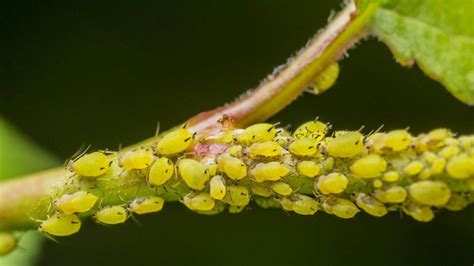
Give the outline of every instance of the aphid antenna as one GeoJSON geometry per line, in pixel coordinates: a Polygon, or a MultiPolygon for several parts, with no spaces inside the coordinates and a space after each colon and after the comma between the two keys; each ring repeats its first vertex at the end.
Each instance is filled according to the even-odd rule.
{"type": "Polygon", "coordinates": [[[76,152],[71,155],[68,159],[74,161],[83,156],[91,147],[91,145],[90,144],[86,146],[85,144],[81,144],[81,145],[76,151],[76,152]]]}
{"type": "Polygon", "coordinates": [[[363,125],[356,131],[362,132],[362,131],[365,127],[365,125],[363,125]]]}

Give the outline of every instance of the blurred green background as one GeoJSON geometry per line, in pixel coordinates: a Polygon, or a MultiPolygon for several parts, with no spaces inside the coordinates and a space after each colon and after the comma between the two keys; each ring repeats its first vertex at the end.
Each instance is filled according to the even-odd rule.
{"type": "MultiPolygon", "coordinates": [[[[0,18],[3,39],[0,43],[0,114],[33,140],[56,157],[64,159],[70,156],[83,144],[91,144],[94,149],[117,148],[119,144],[126,146],[153,135],[159,120],[163,129],[170,128],[197,113],[219,106],[258,84],[264,77],[306,43],[315,32],[326,24],[330,11],[339,9],[341,1],[242,0],[238,1],[10,1],[3,3],[0,18]]],[[[105,227],[87,221],[80,234],[60,240],[59,244],[46,240],[38,265],[361,265],[472,265],[474,261],[474,210],[472,206],[460,212],[441,212],[432,223],[422,224],[396,213],[380,219],[361,214],[354,219],[345,221],[322,213],[309,217],[287,214],[278,210],[263,210],[256,206],[239,215],[223,214],[211,217],[194,214],[179,204],[168,204],[162,213],[139,218],[141,226],[130,221],[123,226],[105,227]]],[[[270,121],[294,125],[318,116],[324,121],[330,121],[337,129],[357,129],[364,124],[367,132],[384,124],[386,129],[410,127],[415,134],[436,127],[448,127],[459,133],[474,133],[474,107],[469,107],[454,99],[441,85],[427,77],[418,68],[408,69],[400,67],[383,44],[371,39],[358,44],[341,63],[341,75],[335,87],[321,96],[304,95],[270,121]]]]}

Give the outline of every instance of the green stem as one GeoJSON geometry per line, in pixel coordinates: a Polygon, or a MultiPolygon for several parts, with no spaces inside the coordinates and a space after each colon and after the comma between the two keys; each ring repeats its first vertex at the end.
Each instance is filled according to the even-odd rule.
{"type": "MultiPolygon", "coordinates": [[[[358,15],[355,4],[351,2],[318,34],[314,38],[284,69],[277,73],[269,76],[261,85],[247,95],[228,105],[206,112],[197,115],[188,121],[188,129],[201,134],[206,134],[217,127],[217,121],[226,114],[239,126],[246,126],[255,122],[264,121],[284,108],[299,96],[313,79],[329,65],[335,61],[363,35],[365,25],[373,13],[375,7],[367,9],[363,14],[358,15]]],[[[33,208],[38,206],[38,202],[49,194],[53,184],[65,180],[65,171],[61,168],[56,168],[45,172],[33,174],[27,177],[0,183],[0,230],[8,230],[33,226],[30,216],[34,216],[33,208]]],[[[148,145],[157,141],[157,136],[146,140],[123,150],[122,152],[141,145],[148,145]]],[[[42,210],[44,215],[44,208],[38,208],[38,211],[42,210]]]]}

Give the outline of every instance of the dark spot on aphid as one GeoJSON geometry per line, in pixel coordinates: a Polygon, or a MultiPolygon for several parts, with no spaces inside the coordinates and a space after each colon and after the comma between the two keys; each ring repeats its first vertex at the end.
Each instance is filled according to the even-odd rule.
{"type": "Polygon", "coordinates": [[[278,149],[273,149],[273,152],[276,152],[277,150],[278,149]]]}
{"type": "Polygon", "coordinates": [[[193,138],[191,137],[189,137],[185,139],[184,142],[187,142],[193,138]]]}
{"type": "Polygon", "coordinates": [[[124,213],[122,212],[117,212],[118,215],[122,215],[124,213]]]}
{"type": "Polygon", "coordinates": [[[313,146],[309,146],[308,149],[313,149],[315,147],[313,146]]]}
{"type": "Polygon", "coordinates": [[[71,224],[77,224],[79,223],[75,221],[71,221],[71,224]]]}
{"type": "Polygon", "coordinates": [[[267,132],[271,132],[272,128],[273,130],[274,128],[272,125],[268,130],[267,128],[267,132]]]}
{"type": "Polygon", "coordinates": [[[355,145],[358,145],[359,144],[359,140],[358,139],[355,143],[355,145]]]}
{"type": "Polygon", "coordinates": [[[257,135],[252,135],[252,140],[255,140],[256,136],[257,135]]]}
{"type": "Polygon", "coordinates": [[[241,166],[245,166],[244,162],[243,164],[242,162],[241,166]]]}
{"type": "Polygon", "coordinates": [[[167,169],[166,168],[165,173],[168,173],[169,171],[169,169],[167,169]]]}
{"type": "Polygon", "coordinates": [[[110,161],[109,163],[109,167],[112,165],[113,161],[110,161]]]}

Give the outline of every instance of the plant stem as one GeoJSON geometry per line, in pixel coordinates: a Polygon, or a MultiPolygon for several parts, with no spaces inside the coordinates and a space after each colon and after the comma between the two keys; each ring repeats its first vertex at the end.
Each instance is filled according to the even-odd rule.
{"type": "MultiPolygon", "coordinates": [[[[368,9],[362,14],[358,14],[354,3],[350,2],[345,7],[327,26],[324,30],[317,34],[309,44],[282,70],[270,76],[254,90],[231,104],[199,114],[188,120],[188,130],[202,134],[215,129],[218,125],[217,121],[224,115],[228,116],[240,127],[244,127],[250,124],[266,120],[284,108],[299,96],[315,77],[329,65],[341,57],[341,55],[363,36],[364,27],[376,8],[368,9]]],[[[66,171],[62,168],[57,168],[39,173],[35,173],[29,176],[14,180],[0,183],[0,230],[9,230],[32,227],[33,223],[30,218],[39,201],[48,196],[54,184],[65,180],[66,171]]],[[[125,151],[131,148],[156,142],[157,136],[146,140],[123,150],[125,151]]]]}

